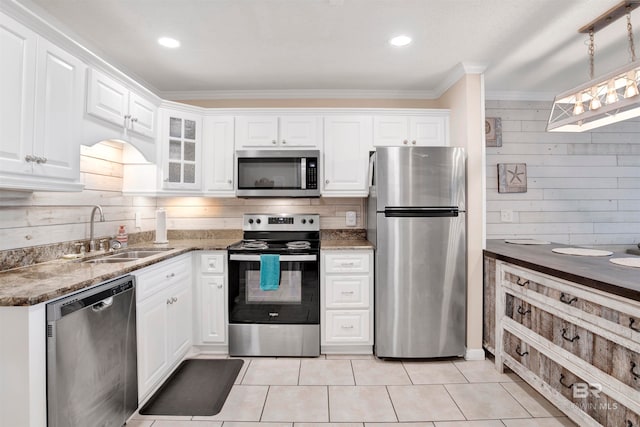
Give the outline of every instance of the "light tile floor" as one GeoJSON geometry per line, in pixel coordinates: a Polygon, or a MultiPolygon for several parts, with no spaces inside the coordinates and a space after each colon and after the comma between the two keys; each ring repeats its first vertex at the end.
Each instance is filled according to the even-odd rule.
{"type": "Polygon", "coordinates": [[[496,370],[492,361],[383,361],[370,356],[327,356],[312,359],[280,358],[243,358],[245,362],[221,412],[212,417],[179,417],[135,415],[126,426],[131,427],[446,427],[555,427],[575,425],[550,403],[513,373],[501,374],[496,370]]]}

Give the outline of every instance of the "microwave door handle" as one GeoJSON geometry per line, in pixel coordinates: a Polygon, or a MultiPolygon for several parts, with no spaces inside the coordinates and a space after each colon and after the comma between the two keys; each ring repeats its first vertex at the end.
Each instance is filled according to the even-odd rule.
{"type": "Polygon", "coordinates": [[[306,183],[306,162],[307,158],[301,158],[300,161],[300,165],[301,181],[300,179],[301,185],[301,189],[303,189],[303,190],[307,188],[306,183]]]}
{"type": "MultiPolygon", "coordinates": [[[[313,254],[309,254],[307,255],[280,255],[280,261],[284,262],[293,261],[317,261],[317,255],[313,254]]],[[[260,261],[260,255],[230,254],[230,261],[260,261]]]]}

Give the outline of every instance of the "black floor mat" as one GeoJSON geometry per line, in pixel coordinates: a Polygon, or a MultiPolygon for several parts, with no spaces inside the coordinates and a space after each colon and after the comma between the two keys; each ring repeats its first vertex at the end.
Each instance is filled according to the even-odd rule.
{"type": "Polygon", "coordinates": [[[196,416],[211,416],[220,412],[244,361],[237,359],[190,359],[183,362],[138,412],[144,415],[173,415],[196,416]]]}

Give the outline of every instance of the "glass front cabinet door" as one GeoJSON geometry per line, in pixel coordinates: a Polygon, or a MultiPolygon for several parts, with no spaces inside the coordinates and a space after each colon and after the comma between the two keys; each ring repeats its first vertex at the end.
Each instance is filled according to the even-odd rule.
{"type": "Polygon", "coordinates": [[[201,150],[201,117],[188,113],[165,110],[163,116],[164,154],[163,189],[190,189],[197,190],[201,188],[200,178],[201,174],[200,168],[201,150]]]}

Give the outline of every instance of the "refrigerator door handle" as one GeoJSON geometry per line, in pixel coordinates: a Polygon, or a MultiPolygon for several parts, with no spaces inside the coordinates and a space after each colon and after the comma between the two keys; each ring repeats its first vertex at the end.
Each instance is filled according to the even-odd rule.
{"type": "Polygon", "coordinates": [[[460,210],[456,207],[421,208],[415,207],[387,207],[384,211],[385,217],[458,217],[460,210]]]}

